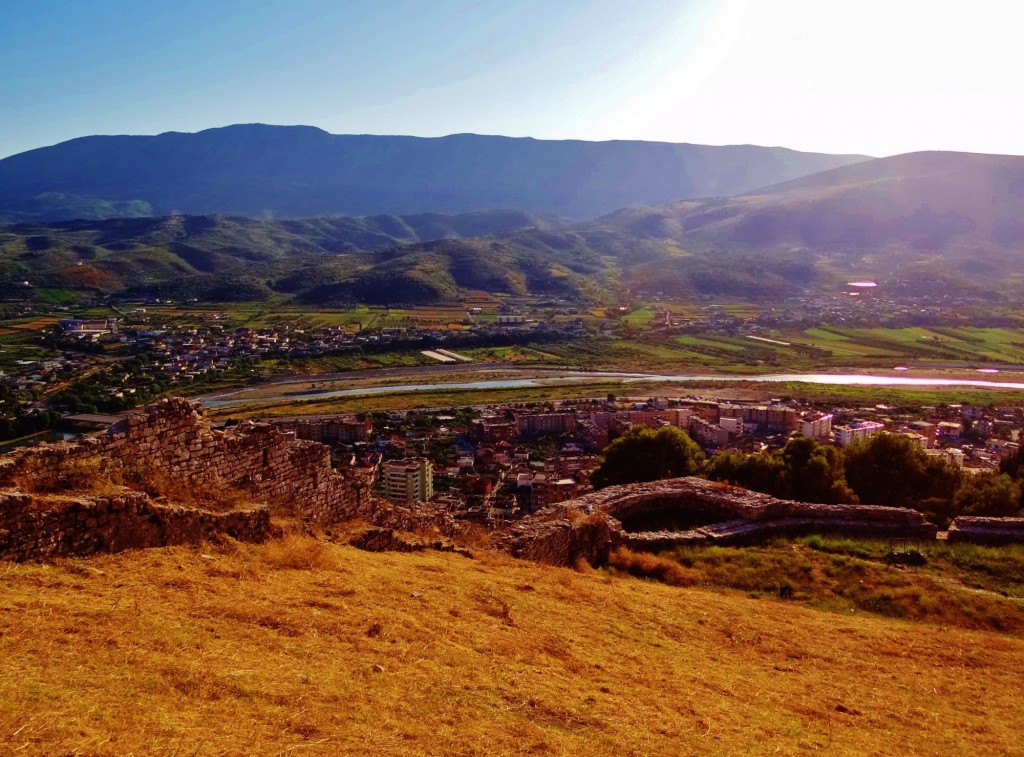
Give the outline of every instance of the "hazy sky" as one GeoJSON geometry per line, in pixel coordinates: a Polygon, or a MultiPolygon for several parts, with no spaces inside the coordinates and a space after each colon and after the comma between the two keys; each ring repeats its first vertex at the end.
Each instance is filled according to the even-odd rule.
{"type": "Polygon", "coordinates": [[[544,138],[639,139],[697,143],[782,145],[805,150],[885,155],[927,148],[1024,154],[1023,0],[458,0],[6,0],[0,13],[0,156],[88,134],[151,134],[249,122],[315,125],[334,133],[439,135],[468,132],[544,138]]]}

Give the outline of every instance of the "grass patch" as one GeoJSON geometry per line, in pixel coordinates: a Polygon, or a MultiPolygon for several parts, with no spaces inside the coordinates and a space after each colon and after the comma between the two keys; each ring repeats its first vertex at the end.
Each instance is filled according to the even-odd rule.
{"type": "Polygon", "coordinates": [[[677,584],[671,569],[673,563],[683,568],[689,585],[741,591],[753,596],[770,596],[796,600],[815,608],[844,613],[865,612],[947,626],[1024,634],[1024,578],[1024,547],[976,547],[972,545],[915,544],[911,547],[901,543],[855,540],[813,536],[798,541],[739,548],[694,546],[643,558],[625,552],[613,556],[613,569],[677,584]],[[899,557],[912,549],[924,564],[909,568],[899,557]]]}
{"type": "Polygon", "coordinates": [[[55,304],[63,304],[77,300],[76,294],[69,290],[57,288],[37,288],[35,291],[43,302],[55,304]]]}

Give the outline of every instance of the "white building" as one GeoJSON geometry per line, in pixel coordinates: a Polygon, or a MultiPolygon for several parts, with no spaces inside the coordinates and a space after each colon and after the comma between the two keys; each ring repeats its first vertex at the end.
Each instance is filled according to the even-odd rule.
{"type": "Polygon", "coordinates": [[[833,414],[817,413],[801,419],[801,436],[819,439],[827,437],[832,431],[833,414]]]}
{"type": "Polygon", "coordinates": [[[728,430],[700,416],[691,417],[688,431],[693,438],[701,444],[705,446],[718,447],[728,444],[729,438],[729,434],[728,430]]]}
{"type": "Polygon", "coordinates": [[[835,443],[840,446],[846,446],[853,442],[866,439],[884,429],[884,425],[878,422],[864,421],[859,421],[849,425],[837,426],[833,428],[835,443]]]}
{"type": "Polygon", "coordinates": [[[931,456],[946,459],[958,468],[963,470],[965,456],[964,452],[957,448],[945,448],[941,449],[930,449],[925,452],[931,456]]]}
{"type": "Polygon", "coordinates": [[[394,503],[401,504],[406,504],[418,501],[429,501],[433,496],[433,472],[432,463],[428,460],[420,458],[409,458],[401,460],[387,461],[383,464],[383,473],[386,492],[388,499],[394,503]]]}
{"type": "Polygon", "coordinates": [[[737,435],[742,434],[744,430],[744,424],[742,418],[730,417],[725,417],[720,419],[719,423],[720,427],[732,434],[737,435]]]}

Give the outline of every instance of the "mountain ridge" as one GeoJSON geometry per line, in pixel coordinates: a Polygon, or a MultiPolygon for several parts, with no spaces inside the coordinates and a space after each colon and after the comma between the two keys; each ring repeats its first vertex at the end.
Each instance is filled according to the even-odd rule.
{"type": "Polygon", "coordinates": [[[14,286],[28,279],[46,286],[114,292],[154,292],[173,297],[262,299],[275,292],[308,304],[438,302],[473,289],[583,301],[612,301],[628,293],[658,292],[681,297],[704,295],[773,300],[818,291],[836,291],[852,277],[869,278],[926,296],[946,288],[989,299],[1024,294],[1024,157],[922,152],[851,165],[737,197],[688,200],[656,206],[622,209],[578,225],[515,211],[468,214],[272,220],[224,216],[172,216],[168,218],[23,224],[6,228],[0,236],[0,280],[14,286]]]}
{"type": "Polygon", "coordinates": [[[141,216],[228,214],[258,217],[447,213],[506,208],[579,219],[594,217],[621,207],[661,203],[691,197],[731,195],[867,158],[863,156],[806,153],[779,147],[701,145],[625,140],[598,142],[461,134],[433,137],[362,135],[334,135],[316,127],[253,124],[220,127],[195,133],[170,132],[149,136],[88,136],[0,159],[0,221],[141,216]]]}

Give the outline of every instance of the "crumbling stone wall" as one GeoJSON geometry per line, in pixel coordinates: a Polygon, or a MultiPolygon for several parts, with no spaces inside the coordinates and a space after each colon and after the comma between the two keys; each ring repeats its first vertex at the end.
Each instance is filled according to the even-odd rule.
{"type": "Polygon", "coordinates": [[[596,565],[616,546],[625,545],[635,550],[654,551],[682,544],[738,544],[773,535],[791,536],[810,533],[833,533],[870,538],[907,538],[934,540],[939,529],[919,512],[911,509],[857,505],[826,505],[782,500],[763,494],[690,477],[645,483],[615,486],[549,507],[518,522],[496,540],[497,546],[517,556],[568,566],[583,556],[596,565]],[[690,530],[626,533],[620,520],[675,509],[681,512],[716,513],[722,521],[690,530]],[[599,533],[594,529],[598,519],[605,522],[599,533]]]}
{"type": "Polygon", "coordinates": [[[0,559],[18,561],[110,551],[201,542],[228,536],[239,540],[258,542],[266,540],[273,534],[268,506],[259,506],[219,513],[155,503],[142,492],[128,492],[112,497],[54,498],[8,492],[0,494],[0,559]]]}
{"type": "Polygon", "coordinates": [[[989,545],[1024,544],[1024,518],[977,517],[967,516],[961,516],[954,519],[949,528],[947,538],[949,542],[984,544],[989,545]]]}
{"type": "Polygon", "coordinates": [[[399,530],[436,529],[449,536],[456,528],[449,515],[429,506],[395,507],[371,494],[374,471],[336,471],[331,465],[328,446],[295,438],[270,424],[247,422],[222,430],[213,430],[203,410],[182,398],[165,399],[103,431],[79,439],[20,450],[0,461],[0,556],[27,559],[59,554],[82,554],[99,550],[178,543],[227,534],[254,539],[266,538],[261,524],[272,509],[284,510],[313,524],[328,524],[356,518],[399,530]],[[127,495],[125,501],[82,497],[63,503],[54,496],[25,499],[21,491],[74,490],[74,477],[83,465],[183,480],[195,487],[241,491],[258,507],[221,514],[194,508],[175,508],[151,501],[142,493],[127,495]]]}

